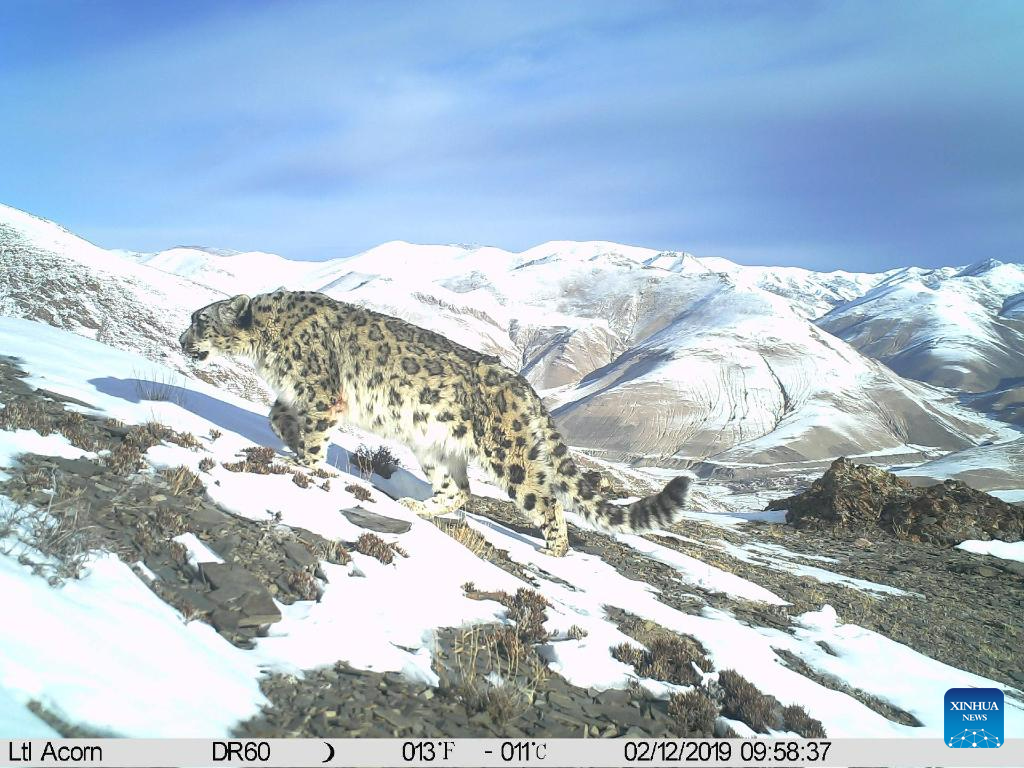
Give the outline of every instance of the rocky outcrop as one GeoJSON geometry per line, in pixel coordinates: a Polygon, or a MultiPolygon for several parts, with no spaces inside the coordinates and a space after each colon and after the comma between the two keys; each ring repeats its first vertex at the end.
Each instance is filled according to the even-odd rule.
{"type": "Polygon", "coordinates": [[[954,545],[968,539],[1016,541],[1024,539],[1024,509],[972,488],[957,480],[950,480],[925,488],[913,488],[908,481],[875,467],[855,464],[841,457],[806,492],[770,503],[768,510],[787,510],[786,520],[797,527],[856,532],[880,528],[902,539],[945,545],[954,545]]]}

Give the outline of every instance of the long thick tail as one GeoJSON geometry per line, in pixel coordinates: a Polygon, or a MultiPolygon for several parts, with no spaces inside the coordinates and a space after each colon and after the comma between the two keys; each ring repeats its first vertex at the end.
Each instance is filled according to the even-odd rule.
{"type": "Polygon", "coordinates": [[[687,476],[680,476],[672,479],[663,490],[627,505],[613,504],[601,495],[590,479],[582,474],[570,456],[567,448],[549,417],[544,432],[549,454],[555,465],[555,475],[550,480],[551,491],[567,510],[576,512],[593,525],[616,532],[638,532],[667,526],[677,519],[685,507],[692,479],[687,476]]]}

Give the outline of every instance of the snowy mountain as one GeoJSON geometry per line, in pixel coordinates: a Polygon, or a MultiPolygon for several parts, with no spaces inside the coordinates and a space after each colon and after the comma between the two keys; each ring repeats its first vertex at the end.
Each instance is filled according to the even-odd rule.
{"type": "Polygon", "coordinates": [[[215,364],[198,371],[194,363],[182,354],[177,339],[194,309],[224,297],[223,293],[211,287],[137,263],[121,253],[104,250],[49,221],[0,204],[0,315],[35,319],[118,348],[142,353],[145,357],[183,373],[192,372],[254,397],[264,396],[267,390],[250,368],[228,362],[215,364]]]}
{"type": "MultiPolygon", "coordinates": [[[[73,304],[54,323],[95,336],[101,326],[123,348],[133,348],[187,371],[174,342],[190,311],[226,293],[269,291],[280,286],[321,291],[342,300],[363,304],[437,331],[465,345],[495,355],[522,372],[543,395],[572,443],[607,459],[734,473],[759,472],[758,467],[870,454],[927,458],[995,436],[998,427],[956,405],[949,395],[904,379],[814,326],[807,318],[821,309],[893,277],[740,267],[727,261],[601,242],[550,242],[517,254],[490,247],[423,246],[393,241],[348,258],[319,262],[293,262],[272,254],[221,252],[193,247],[128,258],[96,248],[52,224],[4,208],[7,238],[19,275],[34,271],[50,283],[104,305],[91,311],[73,304]]],[[[7,314],[47,318],[45,294],[16,288],[24,278],[12,273],[3,280],[7,314]]],[[[242,368],[228,370],[235,386],[254,387],[242,368]]]]}
{"type": "Polygon", "coordinates": [[[989,260],[960,269],[950,268],[929,271],[907,270],[892,274],[862,296],[837,307],[816,322],[821,328],[847,341],[863,353],[880,360],[901,375],[929,383],[975,393],[991,391],[1007,379],[1024,377],[1024,318],[1021,313],[1021,295],[1024,290],[1024,265],[989,260]]]}

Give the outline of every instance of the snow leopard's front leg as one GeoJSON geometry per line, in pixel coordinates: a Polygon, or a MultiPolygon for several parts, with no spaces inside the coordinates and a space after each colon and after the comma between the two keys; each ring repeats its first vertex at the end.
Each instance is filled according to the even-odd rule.
{"type": "Polygon", "coordinates": [[[337,424],[338,416],[336,412],[330,408],[322,408],[315,406],[300,410],[299,421],[298,449],[296,453],[297,461],[304,466],[313,468],[326,461],[327,445],[331,434],[337,424]]]}
{"type": "Polygon", "coordinates": [[[278,398],[272,407],[269,416],[271,427],[275,433],[294,454],[299,455],[299,420],[293,409],[278,398]]]}

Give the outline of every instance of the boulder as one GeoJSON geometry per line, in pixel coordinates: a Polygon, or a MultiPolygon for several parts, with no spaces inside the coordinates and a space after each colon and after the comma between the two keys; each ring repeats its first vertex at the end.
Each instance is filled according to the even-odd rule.
{"type": "Polygon", "coordinates": [[[950,480],[925,488],[914,488],[905,480],[877,467],[854,464],[846,458],[840,458],[805,492],[769,503],[768,510],[787,510],[786,521],[798,528],[827,529],[837,531],[862,532],[879,528],[902,539],[946,545],[954,545],[968,539],[1016,541],[1024,539],[1024,509],[972,488],[957,480],[950,480]]]}

